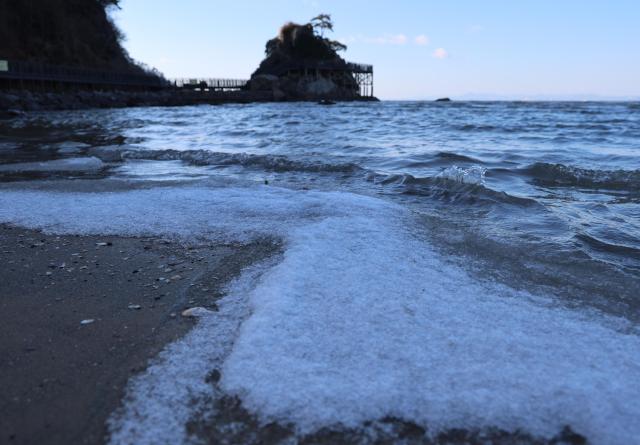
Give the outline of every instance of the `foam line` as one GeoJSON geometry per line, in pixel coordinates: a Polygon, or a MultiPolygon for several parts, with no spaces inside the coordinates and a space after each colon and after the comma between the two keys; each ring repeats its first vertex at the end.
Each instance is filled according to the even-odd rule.
{"type": "Polygon", "coordinates": [[[105,167],[104,163],[99,159],[95,157],[80,157],[76,158],[69,158],[49,161],[5,164],[0,165],[0,173],[5,172],[13,173],[14,172],[51,172],[56,171],[63,172],[90,172],[100,170],[105,167]]]}

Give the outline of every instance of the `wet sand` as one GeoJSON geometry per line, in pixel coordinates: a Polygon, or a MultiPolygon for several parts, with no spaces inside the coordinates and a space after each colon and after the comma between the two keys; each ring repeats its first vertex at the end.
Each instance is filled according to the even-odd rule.
{"type": "Polygon", "coordinates": [[[165,240],[145,238],[54,236],[0,224],[0,390],[0,443],[19,444],[100,444],[106,439],[105,420],[118,407],[129,377],[145,369],[147,363],[168,343],[180,337],[192,327],[195,320],[181,316],[182,310],[199,306],[214,310],[225,285],[245,267],[274,253],[279,247],[269,239],[244,245],[237,244],[185,246],[165,240]]]}

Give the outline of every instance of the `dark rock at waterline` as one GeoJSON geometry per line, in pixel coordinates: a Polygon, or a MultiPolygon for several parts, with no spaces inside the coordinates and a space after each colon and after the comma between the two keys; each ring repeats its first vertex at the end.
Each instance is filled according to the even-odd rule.
{"type": "Polygon", "coordinates": [[[436,99],[435,103],[436,102],[451,102],[452,100],[450,98],[446,97],[444,98],[442,98],[436,99]]]}
{"type": "Polygon", "coordinates": [[[9,110],[0,110],[0,119],[10,119],[20,117],[22,117],[25,113],[19,110],[11,109],[7,109],[9,110]]]}
{"type": "Polygon", "coordinates": [[[66,110],[96,108],[116,108],[144,106],[179,106],[205,104],[240,103],[262,102],[274,100],[271,92],[259,91],[214,92],[206,93],[190,91],[171,90],[153,91],[78,91],[56,92],[36,92],[25,90],[12,90],[5,92],[0,92],[0,110],[13,110],[11,111],[0,111],[0,119],[8,119],[20,116],[20,112],[43,110],[66,110]]]}

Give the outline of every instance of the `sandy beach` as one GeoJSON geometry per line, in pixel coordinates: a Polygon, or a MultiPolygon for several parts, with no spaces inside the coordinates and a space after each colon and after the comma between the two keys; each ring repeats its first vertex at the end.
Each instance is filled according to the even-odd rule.
{"type": "MultiPolygon", "coordinates": [[[[535,151],[516,150],[522,159],[513,165],[513,147],[530,133],[530,115],[544,126],[550,112],[568,126],[577,115],[573,104],[464,104],[445,110],[434,104],[397,102],[368,107],[339,104],[328,108],[302,104],[166,109],[157,108],[34,114],[5,125],[0,183],[0,443],[17,444],[303,444],[627,444],[638,435],[638,329],[637,175],[603,155],[598,171],[582,167],[578,158],[554,158],[548,143],[560,133],[550,126],[535,151]],[[486,139],[456,128],[444,131],[451,112],[469,126],[478,125],[478,110],[486,110],[485,125],[496,125],[495,138],[506,138],[502,128],[521,128],[500,145],[500,156],[467,146],[469,137],[480,145],[486,139]],[[380,125],[406,153],[389,159],[385,148],[370,145],[380,125]],[[413,147],[415,138],[440,137],[442,130],[456,147],[413,147]],[[394,115],[410,116],[412,138],[394,115]],[[426,118],[434,120],[432,133],[418,126],[426,118]],[[196,318],[182,316],[183,311],[199,307],[196,318]],[[357,114],[362,120],[344,121],[344,113],[357,114]],[[310,144],[308,134],[318,134],[318,141],[310,144]]],[[[605,114],[622,119],[636,108],[625,104],[583,104],[580,115],[605,114]]],[[[601,136],[588,132],[573,142],[591,147],[601,136]]]]}
{"type": "Polygon", "coordinates": [[[167,2],[112,0],[0,0],[0,445],[640,445],[640,82],[640,59],[631,57],[640,39],[640,2],[375,2],[167,2]]]}
{"type": "Polygon", "coordinates": [[[3,224],[0,228],[0,251],[2,294],[0,305],[0,349],[3,395],[0,404],[0,442],[14,444],[46,443],[51,444],[95,444],[105,442],[105,420],[120,404],[128,378],[144,370],[150,360],[168,343],[180,337],[193,325],[194,319],[181,316],[185,309],[201,306],[214,311],[224,285],[246,266],[273,253],[274,244],[257,242],[247,245],[206,245],[185,247],[165,240],[144,238],[52,236],[3,224]]]}

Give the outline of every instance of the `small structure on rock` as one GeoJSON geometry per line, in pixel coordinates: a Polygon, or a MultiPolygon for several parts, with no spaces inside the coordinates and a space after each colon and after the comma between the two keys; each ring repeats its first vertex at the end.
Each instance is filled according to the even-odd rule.
{"type": "Polygon", "coordinates": [[[339,56],[338,52],[346,50],[346,46],[340,42],[324,37],[324,32],[333,28],[330,16],[323,13],[306,24],[286,23],[280,30],[278,36],[268,41],[265,49],[266,57],[252,75],[247,87],[253,91],[271,91],[275,100],[375,100],[373,93],[373,67],[369,65],[350,63],[339,56]]]}

